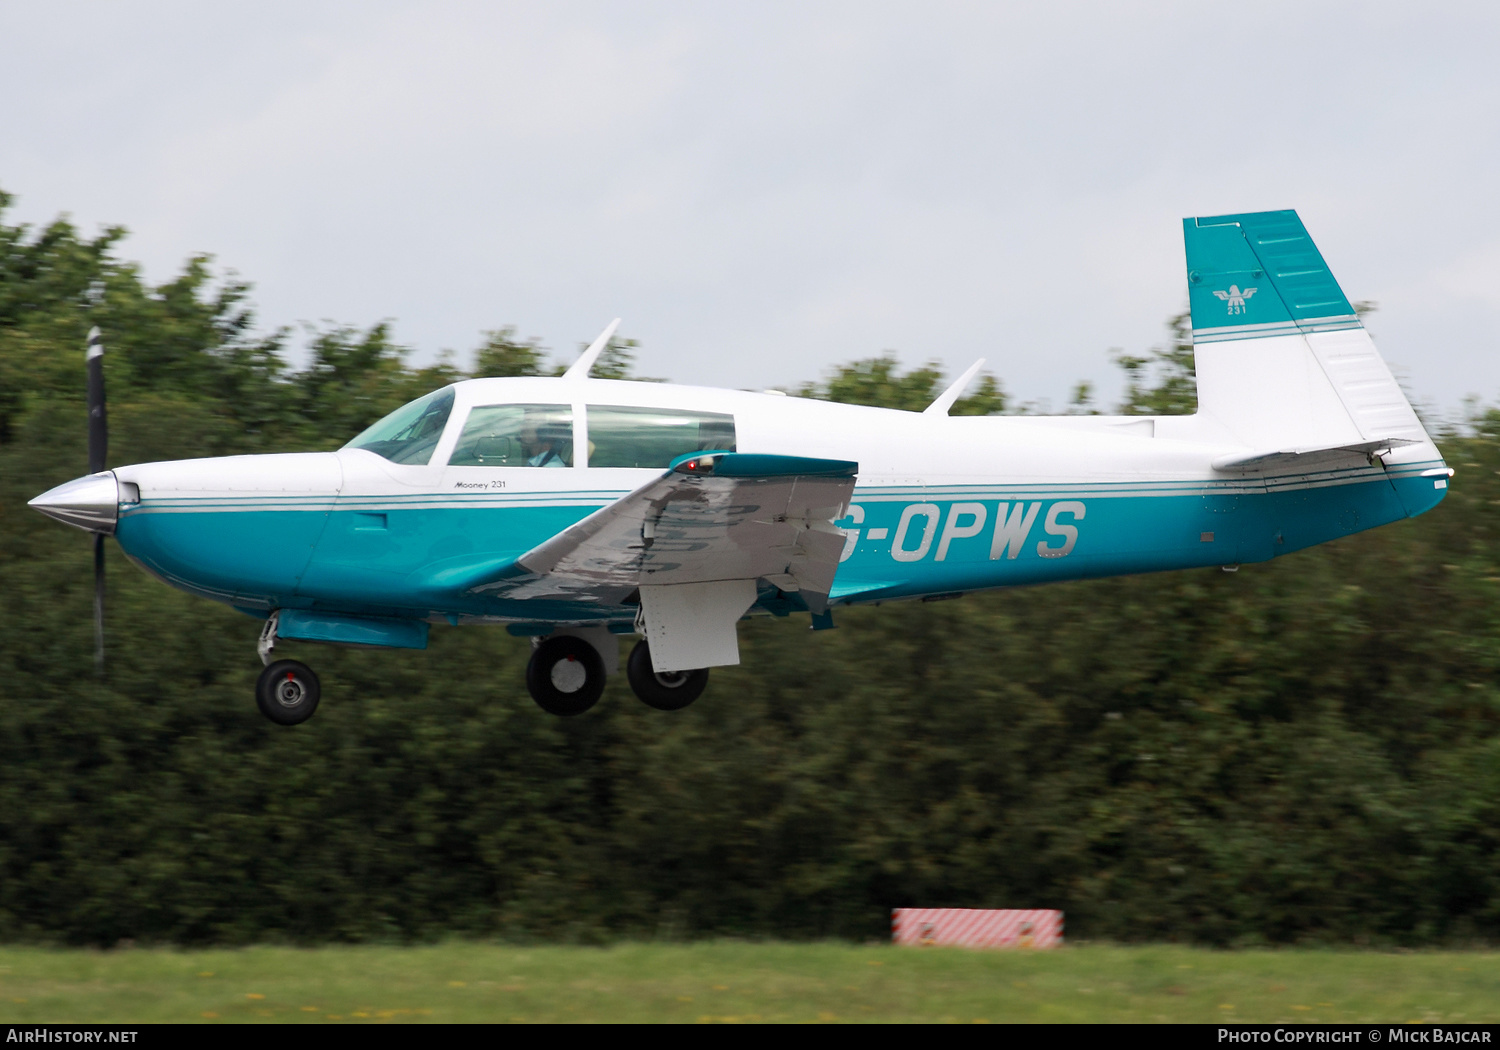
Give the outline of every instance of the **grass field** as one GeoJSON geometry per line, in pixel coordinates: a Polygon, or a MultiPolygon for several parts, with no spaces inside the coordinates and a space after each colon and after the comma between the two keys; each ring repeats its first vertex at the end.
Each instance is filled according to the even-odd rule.
{"type": "Polygon", "coordinates": [[[1500,952],[1425,952],[1403,953],[1303,950],[1218,952],[1174,947],[1078,946],[1039,952],[720,941],[691,944],[625,944],[606,948],[501,946],[461,942],[429,947],[258,948],[197,951],[130,949],[105,952],[19,948],[0,949],[0,1022],[240,1022],[679,1021],[683,1022],[1038,1021],[1476,1022],[1500,1020],[1500,952]]]}

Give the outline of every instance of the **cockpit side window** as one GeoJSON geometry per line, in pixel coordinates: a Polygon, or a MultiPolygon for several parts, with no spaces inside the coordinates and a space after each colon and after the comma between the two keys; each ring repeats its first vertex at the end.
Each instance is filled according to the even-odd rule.
{"type": "Polygon", "coordinates": [[[369,450],[395,463],[410,465],[424,465],[429,463],[451,413],[455,400],[453,388],[449,387],[431,393],[396,410],[372,425],[346,444],[344,448],[369,450]]]}
{"type": "Polygon", "coordinates": [[[589,467],[638,467],[665,468],[677,457],[691,452],[711,450],[736,451],[734,418],[730,415],[687,410],[591,405],[588,409],[589,467]]]}
{"type": "Polygon", "coordinates": [[[573,465],[573,435],[571,406],[565,405],[504,404],[471,408],[456,446],[449,460],[449,466],[566,467],[573,465]]]}

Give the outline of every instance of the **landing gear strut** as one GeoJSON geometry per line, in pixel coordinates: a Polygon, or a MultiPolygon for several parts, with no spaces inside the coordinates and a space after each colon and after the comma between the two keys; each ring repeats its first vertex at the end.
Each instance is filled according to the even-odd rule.
{"type": "Polygon", "coordinates": [[[297,725],[309,719],[316,710],[320,697],[320,684],[316,675],[307,665],[295,660],[272,661],[272,653],[276,644],[280,610],[274,610],[268,617],[257,644],[258,655],[265,666],[257,681],[256,692],[257,706],[268,719],[280,725],[297,725]]]}
{"type": "Polygon", "coordinates": [[[604,691],[606,675],[603,659],[591,644],[579,638],[565,635],[554,635],[537,645],[527,666],[526,679],[528,689],[534,700],[545,711],[556,716],[569,717],[583,713],[595,705],[604,691]]]}
{"type": "Polygon", "coordinates": [[[282,660],[269,663],[259,676],[256,689],[257,704],[263,714],[272,721],[281,725],[295,725],[306,721],[316,710],[320,697],[320,685],[317,676],[307,665],[295,660],[282,660]]]}
{"type": "Polygon", "coordinates": [[[636,696],[649,706],[658,710],[671,711],[683,709],[693,703],[704,692],[710,671],[705,668],[659,673],[654,670],[647,640],[642,640],[633,648],[627,663],[627,678],[636,696]]]}

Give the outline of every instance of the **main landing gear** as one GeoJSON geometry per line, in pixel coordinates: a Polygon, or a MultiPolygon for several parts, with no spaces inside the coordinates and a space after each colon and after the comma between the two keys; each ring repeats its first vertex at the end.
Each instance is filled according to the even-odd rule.
{"type": "MultiPolygon", "coordinates": [[[[593,707],[602,695],[606,679],[605,661],[592,644],[582,638],[569,635],[553,635],[537,643],[527,667],[526,682],[533,699],[545,712],[564,717],[579,715],[593,707]]],[[[703,693],[708,679],[707,668],[664,673],[654,672],[647,641],[643,640],[634,647],[627,664],[627,677],[633,691],[647,705],[658,710],[673,711],[687,707],[703,693]]]]}
{"type": "Polygon", "coordinates": [[[647,640],[642,640],[633,648],[627,663],[627,677],[633,691],[647,705],[658,710],[673,711],[683,709],[692,703],[704,692],[710,671],[706,668],[660,673],[654,671],[647,640]]]}
{"type": "Polygon", "coordinates": [[[603,692],[606,676],[603,658],[592,645],[580,638],[564,635],[555,635],[540,642],[534,650],[527,667],[526,682],[533,699],[545,711],[556,716],[569,717],[583,713],[595,705],[603,692]]]}

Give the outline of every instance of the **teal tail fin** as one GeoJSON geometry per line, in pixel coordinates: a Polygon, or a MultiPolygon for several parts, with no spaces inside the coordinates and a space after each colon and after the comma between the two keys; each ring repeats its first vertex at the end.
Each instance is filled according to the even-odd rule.
{"type": "Polygon", "coordinates": [[[1258,452],[1379,445],[1429,444],[1426,432],[1294,210],[1197,217],[1183,220],[1200,413],[1222,426],[1226,436],[1258,452]]]}
{"type": "Polygon", "coordinates": [[[1184,219],[1184,227],[1192,324],[1195,343],[1354,328],[1361,323],[1294,210],[1184,219]]]}

